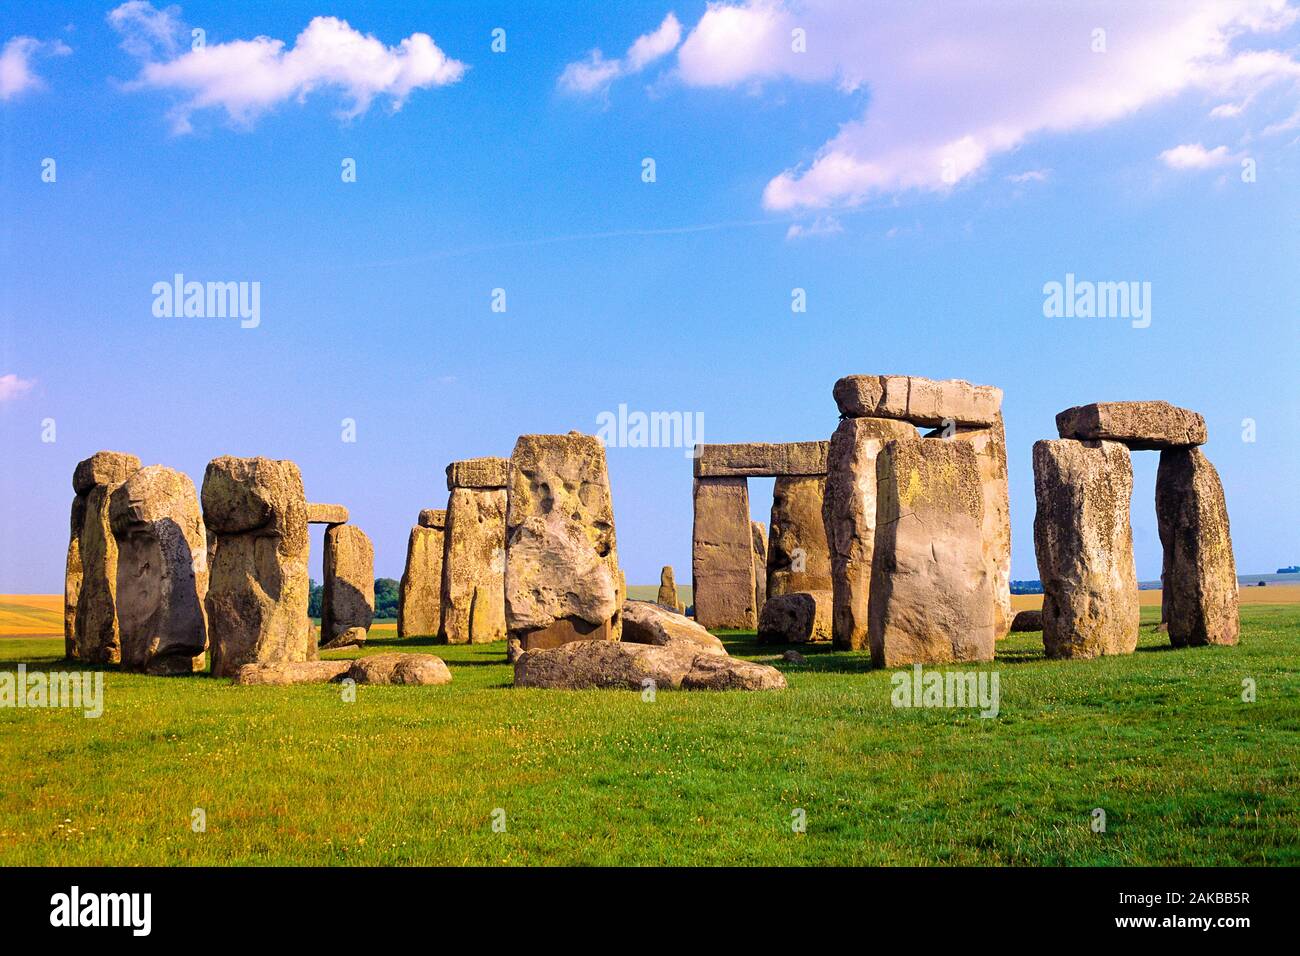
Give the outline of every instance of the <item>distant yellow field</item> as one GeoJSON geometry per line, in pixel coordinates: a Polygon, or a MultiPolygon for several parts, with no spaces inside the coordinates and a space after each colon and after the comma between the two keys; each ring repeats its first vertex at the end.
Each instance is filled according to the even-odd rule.
{"type": "Polygon", "coordinates": [[[63,632],[63,594],[49,595],[0,595],[0,636],[26,635],[33,636],[61,636],[63,632]]]}

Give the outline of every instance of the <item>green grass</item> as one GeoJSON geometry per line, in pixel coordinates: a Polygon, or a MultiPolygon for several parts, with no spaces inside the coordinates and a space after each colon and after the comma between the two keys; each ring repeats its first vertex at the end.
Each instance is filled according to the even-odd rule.
{"type": "MultiPolygon", "coordinates": [[[[1174,650],[1147,623],[1136,655],[1088,662],[1045,662],[1038,634],[1014,635],[999,645],[1001,717],[981,720],[973,711],[894,709],[889,671],[871,671],[866,656],[806,647],[807,665],[784,665],[789,689],[760,694],[661,692],[653,703],[635,693],[512,690],[502,645],[435,647],[421,640],[400,644],[444,655],[456,679],[447,687],[358,687],[356,703],[343,703],[338,686],[236,687],[223,680],[106,674],[106,711],[98,721],[60,710],[0,709],[0,864],[1286,864],[1300,864],[1300,680],[1296,669],[1300,607],[1244,606],[1241,646],[1174,650]],[[1088,827],[1094,806],[1108,813],[1105,834],[1088,827]],[[1241,702],[1242,679],[1258,683],[1257,703],[1241,702]],[[191,832],[191,810],[206,810],[207,832],[191,832]],[[806,810],[807,832],[791,831],[794,809],[806,810]],[[493,809],[505,809],[506,832],[492,831],[493,809]]],[[[0,639],[0,668],[12,670],[18,661],[60,669],[61,640],[0,639]]],[[[727,635],[733,654],[770,659],[774,652],[743,635],[727,635]]],[[[390,639],[373,641],[363,654],[400,646],[390,639]]]]}

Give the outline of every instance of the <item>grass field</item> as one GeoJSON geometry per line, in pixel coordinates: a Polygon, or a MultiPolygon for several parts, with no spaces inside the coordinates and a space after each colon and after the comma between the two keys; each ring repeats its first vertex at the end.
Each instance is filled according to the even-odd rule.
{"type": "MultiPolygon", "coordinates": [[[[865,655],[805,647],[806,665],[784,665],[790,688],[761,694],[661,692],[652,703],[633,693],[513,690],[502,644],[437,648],[421,640],[399,643],[445,656],[456,679],[446,687],[358,687],[355,703],[345,703],[338,686],[240,687],[206,677],[160,678],[106,672],[103,717],[56,709],[0,709],[0,864],[1228,864],[1300,864],[1300,679],[1296,666],[1300,607],[1248,605],[1240,647],[1172,650],[1152,626],[1159,612],[1148,607],[1138,654],[1089,662],[1045,662],[1038,633],[1014,635],[999,644],[1000,716],[984,720],[971,710],[892,708],[890,671],[871,671],[865,655]],[[1105,809],[1107,832],[1092,833],[1090,812],[1105,809]],[[1258,702],[1241,701],[1244,678],[1257,682],[1258,702]],[[193,809],[206,812],[207,832],[191,832],[193,809]],[[806,833],[791,828],[796,809],[806,813],[806,833]],[[504,810],[505,832],[491,826],[496,809],[504,810]]],[[[60,639],[0,639],[0,668],[62,668],[60,639]]],[[[725,635],[733,654],[769,660],[774,652],[742,635],[725,635]]],[[[380,628],[363,654],[399,647],[389,624],[380,628]]]]}

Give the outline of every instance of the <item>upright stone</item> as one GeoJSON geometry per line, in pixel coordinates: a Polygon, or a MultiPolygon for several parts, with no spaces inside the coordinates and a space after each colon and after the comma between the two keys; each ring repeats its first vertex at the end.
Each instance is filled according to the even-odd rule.
{"type": "Polygon", "coordinates": [[[65,562],[64,620],[65,657],[69,660],[75,660],[77,656],[75,625],[77,607],[83,579],[83,568],[80,551],[80,537],[85,520],[86,506],[86,498],[82,495],[75,495],[71,509],[70,522],[70,539],[65,562]]]}
{"type": "Polygon", "coordinates": [[[768,548],[767,528],[765,523],[751,520],[751,525],[755,587],[755,612],[760,618],[767,596],[767,576],[766,572],[768,548]]]}
{"type": "Polygon", "coordinates": [[[706,628],[756,629],[757,623],[755,568],[747,480],[743,477],[695,478],[692,560],[693,602],[696,621],[706,628]]]}
{"type": "MultiPolygon", "coordinates": [[[[140,469],[140,460],[134,455],[102,450],[78,464],[73,477],[74,490],[85,503],[78,544],[82,573],[74,620],[74,631],[77,659],[87,663],[118,663],[121,656],[120,632],[116,605],[118,562],[117,544],[111,530],[110,507],[111,495],[129,476],[140,469]]],[[[74,502],[74,515],[78,509],[74,502]]]]}
{"type": "Polygon", "coordinates": [[[656,601],[659,605],[677,610],[681,609],[676,588],[673,567],[664,565],[661,571],[661,579],[656,601]]]}
{"type": "MultiPolygon", "coordinates": [[[[321,618],[321,646],[343,646],[344,636],[354,629],[368,630],[373,622],[374,608],[374,549],[369,537],[356,525],[345,524],[328,526],[324,539],[323,580],[321,618]]],[[[355,635],[351,635],[346,643],[355,643],[355,635]]]]}
{"type": "Polygon", "coordinates": [[[208,463],[201,494],[205,526],[217,536],[206,601],[211,655],[211,671],[214,676],[233,676],[242,664],[315,660],[317,652],[307,612],[309,591],[307,503],[298,466],[291,461],[223,456],[208,463]]]}
{"type": "Polygon", "coordinates": [[[1139,599],[1132,544],[1130,507],[1133,479],[1128,448],[1116,442],[1060,439],[1037,441],[1032,451],[1037,506],[1034,527],[1036,557],[1044,592],[1042,615],[1043,641],[1048,658],[1085,658],[1134,652],[1139,632],[1139,599]]]}
{"type": "Polygon", "coordinates": [[[209,580],[205,530],[193,482],[181,472],[155,464],[137,471],[111,495],[110,520],[118,551],[117,598],[122,669],[157,675],[187,674],[202,670],[207,642],[206,616],[203,607],[209,580]]]}
{"type": "Polygon", "coordinates": [[[823,517],[823,506],[826,480],[824,476],[777,477],[774,486],[767,559],[767,599],[798,592],[821,591],[830,592],[832,588],[830,554],[823,517]]]}
{"type": "Polygon", "coordinates": [[[877,457],[877,511],[869,601],[869,641],[874,665],[888,667],[917,663],[930,664],[991,660],[994,656],[993,595],[982,539],[983,498],[976,454],[970,443],[919,438],[886,441],[877,457]]]}
{"type": "Polygon", "coordinates": [[[524,652],[577,640],[620,640],[621,612],[626,590],[618,563],[614,519],[604,447],[598,438],[570,431],[567,435],[524,435],[519,438],[512,454],[506,528],[505,602],[509,636],[519,640],[524,652]]]}
{"type": "Polygon", "coordinates": [[[994,424],[985,428],[958,426],[951,431],[951,439],[972,443],[979,467],[984,507],[983,540],[994,600],[994,622],[995,638],[1001,639],[1009,632],[1014,615],[1011,608],[1010,590],[1011,538],[1005,433],[1000,412],[994,424]]]}
{"type": "Polygon", "coordinates": [[[411,528],[405,566],[400,583],[397,630],[399,638],[419,636],[437,636],[440,628],[442,576],[446,511],[441,509],[424,509],[420,513],[418,526],[411,528]]]}
{"type": "Polygon", "coordinates": [[[1162,576],[1164,614],[1171,643],[1175,646],[1239,643],[1239,592],[1224,492],[1217,471],[1199,448],[1163,449],[1156,480],[1156,505],[1159,531],[1164,553],[1162,576]]]}
{"type": "Polygon", "coordinates": [[[828,470],[823,507],[823,518],[830,556],[833,599],[832,629],[835,646],[840,649],[859,650],[868,648],[868,609],[876,520],[876,459],[885,441],[897,438],[916,438],[915,426],[898,420],[875,418],[848,418],[841,421],[830,441],[828,456],[828,470]]]}
{"type": "Polygon", "coordinates": [[[504,588],[507,492],[504,488],[456,487],[449,493],[441,595],[441,635],[450,644],[485,643],[506,639],[505,599],[504,588]]]}

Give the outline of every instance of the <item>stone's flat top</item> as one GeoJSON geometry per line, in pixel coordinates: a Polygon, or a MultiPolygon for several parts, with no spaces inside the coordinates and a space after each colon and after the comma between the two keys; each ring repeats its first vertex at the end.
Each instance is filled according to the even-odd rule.
{"type": "Polygon", "coordinates": [[[88,493],[94,486],[114,484],[125,480],[133,473],[141,468],[141,461],[137,456],[126,453],[111,451],[100,451],[78,463],[74,470],[73,481],[74,492],[78,494],[88,493]]]}
{"type": "Polygon", "coordinates": [[[697,446],[693,472],[696,477],[762,477],[817,476],[826,474],[829,440],[788,443],[760,443],[702,444],[697,446]]]}
{"type": "Polygon", "coordinates": [[[418,525],[422,527],[438,529],[445,529],[447,513],[445,509],[423,509],[419,514],[418,525]]]}
{"type": "Polygon", "coordinates": [[[509,482],[509,459],[498,457],[480,457],[453,462],[446,467],[447,486],[449,491],[459,488],[505,488],[509,482]]]}
{"type": "Polygon", "coordinates": [[[1137,450],[1150,450],[1201,445],[1208,440],[1205,418],[1198,413],[1163,401],[1122,401],[1096,403],[1068,408],[1055,417],[1060,438],[1083,440],[1110,440],[1119,442],[1137,450]]]}
{"type": "Polygon", "coordinates": [[[307,507],[308,513],[308,523],[325,524],[346,524],[349,519],[349,512],[346,506],[338,504],[308,503],[307,507]]]}
{"type": "Polygon", "coordinates": [[[993,425],[1000,415],[1002,390],[994,386],[973,384],[963,380],[937,380],[907,375],[850,375],[840,379],[834,384],[833,395],[842,416],[853,418],[872,417],[901,419],[917,425],[936,427],[951,421],[956,424],[993,425]]]}

